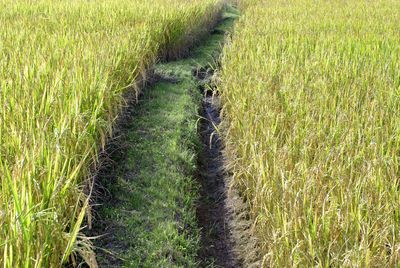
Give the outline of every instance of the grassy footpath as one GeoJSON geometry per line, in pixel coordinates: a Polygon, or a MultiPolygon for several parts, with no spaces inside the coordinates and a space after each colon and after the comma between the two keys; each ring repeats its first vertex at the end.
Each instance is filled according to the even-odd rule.
{"type": "Polygon", "coordinates": [[[225,13],[222,22],[209,37],[204,40],[185,59],[155,65],[155,72],[159,77],[160,81],[144,91],[138,105],[134,107],[123,133],[125,141],[123,147],[128,148],[124,156],[115,164],[116,169],[111,171],[108,176],[102,178],[102,184],[110,193],[99,210],[94,225],[96,234],[106,234],[95,241],[99,266],[147,267],[192,267],[200,265],[197,256],[200,232],[196,222],[196,201],[198,197],[198,184],[194,178],[197,167],[197,152],[200,148],[200,141],[197,129],[198,114],[202,101],[202,93],[199,88],[205,85],[194,76],[195,71],[213,66],[221,50],[224,39],[224,32],[232,23],[231,14],[225,13]]]}
{"type": "Polygon", "coordinates": [[[395,267],[400,261],[400,190],[399,186],[400,168],[400,49],[400,1],[351,1],[239,0],[242,17],[236,25],[232,41],[225,46],[222,64],[222,81],[219,86],[224,104],[226,151],[230,159],[229,166],[234,173],[236,182],[245,193],[252,210],[252,215],[263,249],[265,267],[395,267]]]}
{"type": "Polygon", "coordinates": [[[0,4],[0,252],[0,263],[6,267],[57,267],[71,256],[71,252],[77,252],[89,258],[88,241],[79,234],[81,222],[87,211],[88,198],[83,190],[86,186],[90,168],[96,164],[98,155],[112,130],[113,124],[124,101],[123,96],[127,89],[135,85],[160,56],[168,58],[178,56],[191,38],[203,31],[213,20],[221,5],[219,0],[115,0],[23,1],[4,0],[0,4]]]}
{"type": "MultiPolygon", "coordinates": [[[[196,262],[193,257],[196,251],[197,243],[197,233],[193,211],[195,197],[197,192],[197,187],[188,176],[195,171],[195,147],[198,142],[195,125],[198,104],[201,98],[196,90],[196,85],[189,81],[174,83],[160,82],[143,96],[132,121],[131,127],[126,135],[131,147],[117,172],[119,177],[110,179],[105,185],[112,195],[113,199],[103,205],[99,215],[105,232],[110,234],[96,241],[100,246],[116,253],[125,260],[124,265],[151,267],[156,264],[168,266],[174,263],[192,265],[196,262]]],[[[103,259],[99,258],[100,265],[108,264],[112,260],[111,256],[106,255],[103,259]]]]}

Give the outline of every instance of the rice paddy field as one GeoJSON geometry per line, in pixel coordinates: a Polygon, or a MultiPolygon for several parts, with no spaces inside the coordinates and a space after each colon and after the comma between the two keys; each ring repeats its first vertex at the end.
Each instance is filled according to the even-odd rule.
{"type": "Polygon", "coordinates": [[[400,137],[400,49],[400,2],[383,0],[374,1],[362,0],[349,1],[343,0],[324,1],[306,0],[299,1],[287,0],[239,0],[239,9],[243,12],[230,42],[225,46],[219,88],[223,100],[224,134],[228,167],[233,171],[235,184],[244,192],[251,209],[255,232],[259,239],[263,254],[262,265],[268,267],[394,267],[400,262],[400,191],[399,187],[400,137]]]}
{"type": "MultiPolygon", "coordinates": [[[[150,127],[142,131],[140,123],[128,122],[137,129],[139,145],[131,144],[130,156],[148,160],[142,170],[131,167],[132,176],[122,180],[128,202],[148,198],[146,191],[130,199],[133,188],[140,189],[141,184],[158,185],[156,180],[149,175],[158,171],[178,190],[184,186],[161,166],[174,167],[182,177],[188,175],[181,163],[182,156],[163,159],[163,144],[158,145],[158,151],[150,147],[154,124],[160,136],[167,137],[163,126],[170,121],[146,115],[155,111],[174,120],[172,112],[177,104],[180,123],[170,144],[178,156],[185,144],[178,139],[198,140],[197,124],[192,117],[199,108],[185,102],[198,87],[206,91],[216,82],[221,106],[222,123],[216,131],[222,135],[225,168],[248,205],[253,234],[259,245],[261,259],[253,262],[262,267],[393,267],[400,263],[400,3],[394,0],[241,0],[233,1],[211,0],[57,0],[20,1],[2,0],[0,7],[0,267],[64,267],[85,262],[92,267],[97,267],[94,246],[83,230],[93,223],[91,196],[95,171],[99,166],[99,156],[112,134],[122,109],[127,106],[127,95],[137,99],[149,72],[157,62],[189,56],[184,76],[167,77],[179,68],[163,70],[165,89],[174,88],[173,95],[161,90],[170,100],[150,111],[136,111],[150,127]],[[217,22],[224,3],[236,4],[241,14],[231,35],[217,27],[212,34],[228,35],[220,61],[212,55],[192,56],[187,50],[217,22]],[[220,62],[217,72],[208,70],[217,63],[193,63],[204,60],[220,62]],[[197,67],[207,68],[207,79],[202,80],[197,67]],[[143,183],[128,184],[138,174],[142,174],[143,183]],[[193,88],[181,90],[189,76],[193,88]],[[157,167],[151,166],[156,158],[164,162],[157,167]],[[144,144],[150,148],[139,152],[144,144]]],[[[151,267],[151,260],[178,265],[170,249],[150,252],[156,240],[173,239],[180,257],[190,259],[191,265],[216,264],[214,259],[199,260],[201,233],[212,234],[223,227],[200,230],[196,213],[197,183],[193,182],[181,199],[191,206],[189,217],[195,233],[185,236],[189,228],[175,220],[183,215],[169,213],[163,200],[151,200],[145,207],[155,204],[169,216],[177,236],[162,227],[155,241],[143,241],[146,253],[134,252],[140,245],[118,249],[131,253],[151,267]]],[[[129,236],[129,242],[150,236],[151,218],[131,207],[123,211],[113,211],[107,223],[128,213],[133,220],[121,229],[144,230],[144,236],[129,236]]],[[[194,174],[210,175],[198,170],[198,151],[186,156],[194,174]]],[[[177,198],[170,196],[170,208],[179,209],[177,198]]],[[[115,263],[106,256],[114,253],[104,250],[103,263],[115,263]]],[[[114,254],[115,258],[135,266],[135,259],[122,259],[114,254]]],[[[225,23],[232,23],[238,15],[227,17],[225,23]]],[[[124,245],[111,236],[104,240],[124,245]]],[[[232,263],[239,259],[232,250],[232,263]]],[[[219,159],[202,159],[207,163],[219,159]]],[[[156,89],[149,96],[160,93],[156,89]]]]}
{"type": "Polygon", "coordinates": [[[96,165],[98,156],[113,128],[113,123],[124,102],[125,92],[135,90],[137,82],[146,78],[146,72],[160,57],[167,58],[177,57],[188,43],[214,20],[222,4],[216,0],[124,0],[108,1],[104,0],[38,1],[6,1],[0,1],[0,232],[0,263],[2,267],[55,267],[72,260],[71,256],[78,254],[88,263],[94,263],[94,257],[90,247],[90,241],[81,234],[81,225],[84,218],[90,223],[91,218],[87,203],[91,188],[90,169],[96,165]]]}

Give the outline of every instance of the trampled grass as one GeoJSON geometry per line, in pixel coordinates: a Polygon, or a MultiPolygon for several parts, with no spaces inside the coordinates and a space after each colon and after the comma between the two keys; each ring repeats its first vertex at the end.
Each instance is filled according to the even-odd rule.
{"type": "Polygon", "coordinates": [[[176,54],[185,45],[188,35],[193,35],[213,20],[220,5],[218,0],[149,0],[85,1],[81,0],[63,1],[5,1],[0,2],[0,230],[0,262],[3,267],[56,267],[66,262],[72,252],[79,253],[89,262],[93,261],[84,238],[79,235],[80,226],[88,206],[87,194],[83,190],[89,174],[89,167],[97,161],[97,154],[112,131],[112,125],[123,103],[123,93],[139,79],[144,79],[145,70],[153,64],[160,54],[176,54]]]}
{"type": "Polygon", "coordinates": [[[227,156],[237,184],[243,189],[251,206],[257,232],[263,248],[265,266],[284,267],[304,267],[393,266],[400,261],[400,192],[399,188],[400,136],[400,49],[400,3],[396,1],[341,1],[243,0],[238,2],[244,13],[238,23],[231,43],[225,46],[219,87],[224,102],[225,134],[227,156]]]}

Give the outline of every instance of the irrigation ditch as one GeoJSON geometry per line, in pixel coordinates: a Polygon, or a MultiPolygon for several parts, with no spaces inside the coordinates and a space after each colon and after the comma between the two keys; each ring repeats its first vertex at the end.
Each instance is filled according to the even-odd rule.
{"type": "Polygon", "coordinates": [[[229,6],[225,10],[219,23],[184,59],[160,63],[155,66],[151,84],[145,89],[137,104],[131,103],[124,113],[122,121],[119,126],[118,141],[109,145],[107,167],[99,171],[94,202],[102,205],[94,205],[91,229],[86,231],[87,236],[96,237],[93,242],[99,267],[194,267],[257,267],[259,258],[256,242],[251,233],[251,224],[248,214],[248,209],[236,189],[230,189],[230,177],[224,169],[221,141],[216,127],[220,123],[219,114],[218,97],[213,90],[214,73],[226,34],[233,26],[233,22],[238,16],[237,10],[229,6]]]}
{"type": "MultiPolygon", "coordinates": [[[[198,224],[202,231],[201,240],[201,248],[198,254],[202,260],[202,266],[209,267],[260,267],[260,254],[257,241],[252,232],[252,223],[249,216],[249,209],[246,203],[242,198],[238,190],[231,183],[231,177],[224,167],[223,145],[218,128],[221,122],[220,115],[219,97],[214,90],[204,96],[202,107],[202,116],[204,120],[201,127],[201,134],[203,147],[200,154],[199,163],[199,172],[198,180],[201,185],[200,195],[201,197],[198,203],[197,214],[198,224]]],[[[210,85],[210,76],[213,72],[209,68],[199,78],[205,81],[209,88],[210,85]]]]}

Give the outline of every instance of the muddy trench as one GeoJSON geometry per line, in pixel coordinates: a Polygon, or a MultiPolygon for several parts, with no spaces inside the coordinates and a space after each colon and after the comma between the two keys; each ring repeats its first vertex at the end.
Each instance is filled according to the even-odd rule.
{"type": "Polygon", "coordinates": [[[198,78],[206,82],[204,88],[204,95],[201,114],[203,118],[201,128],[201,136],[203,144],[203,149],[200,153],[199,162],[199,173],[198,180],[201,185],[200,197],[197,209],[197,217],[198,223],[201,228],[201,243],[202,247],[199,253],[203,267],[260,267],[260,257],[257,240],[254,237],[252,230],[252,223],[249,216],[249,211],[247,205],[241,196],[237,188],[232,186],[232,178],[227,170],[225,170],[223,152],[223,141],[221,136],[219,127],[221,122],[220,113],[220,98],[216,93],[217,91],[213,89],[212,77],[213,73],[210,69],[201,74],[198,78]]]}
{"type": "Polygon", "coordinates": [[[229,208],[227,203],[228,191],[228,186],[225,180],[226,175],[223,168],[221,141],[216,126],[220,125],[219,110],[217,104],[218,97],[209,96],[205,96],[203,103],[203,117],[202,132],[203,150],[200,156],[200,170],[199,181],[201,185],[201,196],[197,211],[198,223],[201,228],[201,238],[202,248],[199,253],[205,265],[214,265],[222,267],[237,267],[241,266],[238,260],[237,252],[235,250],[235,241],[232,231],[232,225],[233,211],[229,208]]]}

